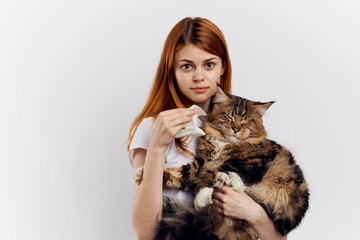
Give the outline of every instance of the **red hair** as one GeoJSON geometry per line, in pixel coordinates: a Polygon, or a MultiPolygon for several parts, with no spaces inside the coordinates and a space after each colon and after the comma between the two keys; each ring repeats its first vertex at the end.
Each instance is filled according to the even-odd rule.
{"type": "MultiPolygon", "coordinates": [[[[160,112],[175,108],[191,107],[191,102],[181,94],[176,84],[175,76],[173,66],[175,53],[187,44],[191,44],[201,49],[221,58],[224,68],[224,73],[221,77],[220,86],[226,92],[231,92],[231,64],[225,39],[220,29],[210,21],[203,18],[198,17],[196,18],[186,18],[177,23],[170,32],[165,42],[160,61],[149,96],[145,105],[141,112],[135,119],[130,127],[129,136],[128,150],[136,131],[142,120],[148,117],[152,117],[156,118],[160,112]]],[[[185,152],[190,153],[185,147],[185,139],[176,139],[176,145],[185,152]]]]}

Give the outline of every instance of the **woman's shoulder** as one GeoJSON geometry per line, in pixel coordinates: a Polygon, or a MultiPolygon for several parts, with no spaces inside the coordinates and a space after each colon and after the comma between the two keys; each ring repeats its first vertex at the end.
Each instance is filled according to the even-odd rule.
{"type": "Polygon", "coordinates": [[[150,132],[151,133],[153,129],[154,123],[154,118],[152,117],[147,117],[146,119],[145,117],[139,125],[135,133],[135,134],[134,138],[137,135],[150,132]]]}
{"type": "Polygon", "coordinates": [[[154,122],[154,118],[152,117],[146,117],[148,118],[144,118],[140,124],[139,126],[143,125],[152,127],[152,126],[154,122]]]}
{"type": "Polygon", "coordinates": [[[148,118],[144,118],[136,130],[130,146],[130,148],[138,147],[139,145],[143,148],[147,147],[148,144],[152,135],[154,126],[154,118],[152,117],[146,117],[148,118]]]}
{"type": "Polygon", "coordinates": [[[129,149],[129,158],[131,165],[133,165],[134,151],[135,149],[139,148],[147,150],[152,134],[153,128],[153,124],[154,120],[153,117],[149,117],[142,120],[137,129],[131,142],[129,149]]]}

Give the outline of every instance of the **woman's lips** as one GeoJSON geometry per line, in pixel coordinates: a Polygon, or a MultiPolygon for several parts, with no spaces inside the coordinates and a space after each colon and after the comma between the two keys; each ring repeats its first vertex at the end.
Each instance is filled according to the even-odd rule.
{"type": "Polygon", "coordinates": [[[207,87],[196,87],[191,89],[193,90],[193,91],[197,93],[203,93],[209,88],[207,87]]]}

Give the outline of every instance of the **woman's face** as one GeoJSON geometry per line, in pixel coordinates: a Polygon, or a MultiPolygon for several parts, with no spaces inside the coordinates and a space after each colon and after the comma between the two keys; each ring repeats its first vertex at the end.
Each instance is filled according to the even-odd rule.
{"type": "Polygon", "coordinates": [[[205,112],[208,111],[211,98],[216,92],[217,84],[219,84],[221,76],[224,71],[224,67],[221,58],[203,50],[191,44],[187,44],[175,54],[174,71],[177,84],[182,94],[195,104],[203,108],[205,112]]]}

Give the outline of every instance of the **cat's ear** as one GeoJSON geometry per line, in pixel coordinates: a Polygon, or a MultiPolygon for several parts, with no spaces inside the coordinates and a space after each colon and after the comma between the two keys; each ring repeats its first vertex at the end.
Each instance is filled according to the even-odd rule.
{"type": "Polygon", "coordinates": [[[222,89],[218,86],[217,85],[217,90],[212,100],[213,103],[221,103],[225,102],[230,99],[229,98],[222,89]]]}
{"type": "Polygon", "coordinates": [[[259,102],[255,102],[254,105],[256,110],[258,114],[262,117],[265,113],[275,101],[270,101],[272,102],[265,102],[267,103],[259,102]]]}

